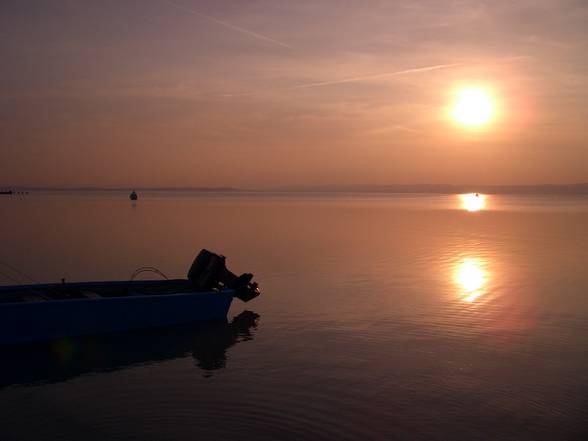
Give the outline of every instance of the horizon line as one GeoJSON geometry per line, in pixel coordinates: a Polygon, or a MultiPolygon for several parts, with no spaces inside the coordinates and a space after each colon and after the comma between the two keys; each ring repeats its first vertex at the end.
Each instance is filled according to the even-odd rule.
{"type": "Polygon", "coordinates": [[[107,191],[170,191],[183,192],[190,191],[208,193],[312,193],[328,192],[335,193],[447,193],[474,192],[503,193],[534,192],[575,193],[588,194],[588,182],[569,183],[503,184],[433,184],[429,183],[407,184],[335,184],[305,185],[297,184],[255,188],[224,186],[107,186],[88,185],[68,186],[51,185],[47,186],[31,185],[0,185],[0,191],[12,190],[17,192],[22,191],[107,191]]]}

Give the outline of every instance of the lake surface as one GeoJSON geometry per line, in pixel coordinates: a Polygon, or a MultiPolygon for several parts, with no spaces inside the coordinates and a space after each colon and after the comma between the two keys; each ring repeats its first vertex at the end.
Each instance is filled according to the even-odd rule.
{"type": "Polygon", "coordinates": [[[247,305],[235,300],[226,322],[55,342],[49,345],[0,350],[0,441],[41,439],[82,440],[323,440],[489,440],[580,440],[588,431],[588,197],[487,196],[485,208],[475,212],[465,210],[458,195],[254,194],[140,193],[138,203],[131,203],[126,192],[33,194],[0,198],[0,284],[10,284],[30,278],[36,281],[128,279],[138,266],[155,266],[170,277],[183,277],[201,247],[226,255],[230,270],[254,273],[264,293],[247,305]]]}

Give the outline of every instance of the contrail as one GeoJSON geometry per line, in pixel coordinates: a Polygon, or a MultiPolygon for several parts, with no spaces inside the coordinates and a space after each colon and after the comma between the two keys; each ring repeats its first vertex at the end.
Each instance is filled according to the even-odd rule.
{"type": "MultiPolygon", "coordinates": [[[[462,66],[465,64],[463,63],[454,63],[452,64],[443,64],[421,67],[381,73],[345,78],[337,80],[329,80],[318,82],[302,84],[278,88],[272,88],[266,89],[263,91],[280,91],[293,90],[318,87],[330,85],[341,84],[361,81],[380,78],[390,76],[398,76],[406,74],[417,73],[462,66]]],[[[242,96],[248,96],[257,95],[262,91],[247,91],[245,92],[225,93],[221,95],[226,98],[230,98],[242,96]]]]}
{"type": "Polygon", "coordinates": [[[211,16],[202,13],[193,9],[176,3],[170,0],[162,0],[170,4],[175,7],[183,10],[215,23],[235,31],[255,38],[264,41],[290,49],[294,49],[287,44],[275,39],[238,26],[232,24],[215,18],[211,16]]]}
{"type": "Polygon", "coordinates": [[[417,73],[448,68],[460,66],[463,64],[459,63],[455,63],[453,64],[442,64],[436,65],[402,70],[398,71],[381,73],[345,78],[337,80],[331,80],[319,82],[303,84],[292,87],[293,89],[319,87],[329,85],[339,84],[374,79],[389,76],[395,76],[413,73],[417,73]]]}

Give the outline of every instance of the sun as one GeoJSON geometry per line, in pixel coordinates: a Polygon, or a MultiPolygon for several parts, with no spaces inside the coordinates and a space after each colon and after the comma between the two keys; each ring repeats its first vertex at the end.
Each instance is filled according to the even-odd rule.
{"type": "Polygon", "coordinates": [[[480,126],[484,125],[491,121],[494,114],[494,108],[493,101],[489,93],[485,90],[481,88],[466,88],[460,90],[457,94],[457,98],[452,109],[452,116],[455,121],[463,125],[471,127],[480,126]]]}

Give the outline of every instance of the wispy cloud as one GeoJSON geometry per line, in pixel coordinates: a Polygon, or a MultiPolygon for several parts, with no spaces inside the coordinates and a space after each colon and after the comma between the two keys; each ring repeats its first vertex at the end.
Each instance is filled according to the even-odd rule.
{"type": "Polygon", "coordinates": [[[227,28],[239,33],[276,45],[286,48],[292,49],[292,46],[276,39],[235,25],[200,12],[191,8],[174,2],[170,0],[162,0],[177,8],[227,28]]]}

